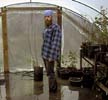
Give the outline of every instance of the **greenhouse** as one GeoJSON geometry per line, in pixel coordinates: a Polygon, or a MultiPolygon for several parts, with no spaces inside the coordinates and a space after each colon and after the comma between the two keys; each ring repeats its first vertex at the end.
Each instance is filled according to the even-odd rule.
{"type": "Polygon", "coordinates": [[[0,0],[0,100],[44,100],[80,100],[108,100],[108,6],[108,1],[102,0],[0,0]],[[53,50],[48,52],[48,49],[53,50]],[[47,48],[43,48],[46,45],[47,48]],[[44,44],[48,42],[49,44],[44,44]],[[57,58],[55,57],[57,53],[57,58]],[[47,55],[45,51],[47,51],[47,55]]]}

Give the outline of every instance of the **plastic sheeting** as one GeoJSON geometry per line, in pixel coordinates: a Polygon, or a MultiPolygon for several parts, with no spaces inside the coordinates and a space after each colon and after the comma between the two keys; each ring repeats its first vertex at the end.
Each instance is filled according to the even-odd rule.
{"type": "MultiPolygon", "coordinates": [[[[37,63],[37,65],[41,65],[42,66],[41,52],[42,40],[42,33],[44,29],[44,21],[43,12],[41,11],[34,11],[30,10],[28,11],[8,11],[7,14],[7,21],[8,25],[7,28],[8,32],[8,37],[9,55],[9,64],[10,70],[19,70],[19,71],[23,69],[33,69],[33,65],[32,67],[33,62],[31,61],[35,60],[37,63]]],[[[55,16],[54,18],[56,18],[55,16]]],[[[56,19],[55,20],[56,22],[56,19]]]]}
{"type": "MultiPolygon", "coordinates": [[[[32,62],[33,59],[37,60],[39,65],[43,66],[43,62],[41,56],[42,37],[42,33],[44,28],[43,11],[36,10],[20,11],[21,10],[15,11],[9,11],[8,9],[7,14],[7,23],[8,37],[9,59],[9,65],[10,71],[17,71],[28,70],[33,69],[32,62]]],[[[72,21],[65,16],[63,14],[63,20],[62,24],[63,30],[62,29],[64,36],[64,43],[63,50],[64,54],[68,53],[70,50],[75,51],[78,55],[79,51],[79,48],[82,40],[82,36],[78,30],[77,30],[72,21]]],[[[56,11],[54,14],[54,22],[57,22],[56,11]]],[[[28,6],[30,6],[29,3],[28,6]]],[[[26,6],[27,8],[27,5],[26,6]]]]}
{"type": "MultiPolygon", "coordinates": [[[[41,34],[44,27],[43,25],[44,25],[43,21],[42,12],[38,11],[37,12],[29,11],[23,11],[11,12],[9,11],[7,15],[8,30],[8,34],[9,56],[9,62],[10,70],[15,70],[30,69],[32,68],[31,64],[31,60],[33,59],[37,59],[35,58],[38,57],[38,63],[42,65],[41,52],[42,34],[41,34]],[[35,20],[38,18],[39,18],[39,20],[35,20]]],[[[85,19],[80,16],[81,15],[85,17],[91,21],[93,20],[94,16],[98,15],[99,13],[92,9],[77,2],[75,2],[71,0],[48,0],[33,0],[31,1],[35,3],[31,5],[26,4],[22,5],[17,5],[19,3],[24,3],[31,2],[28,0],[16,0],[18,1],[12,0],[4,0],[2,1],[0,0],[0,7],[8,6],[13,7],[19,6],[19,7],[23,6],[25,7],[29,6],[31,7],[35,6],[36,2],[40,2],[45,3],[62,6],[64,8],[63,11],[65,12],[75,20],[73,21],[77,23],[80,25],[85,22],[85,19]],[[69,11],[66,9],[65,8],[71,9],[69,11]],[[75,13],[79,13],[77,14],[75,16],[75,13]],[[14,5],[10,5],[12,4],[16,4],[14,5]],[[74,14],[72,13],[75,12],[74,14]]],[[[83,32],[81,32],[81,31],[78,26],[75,26],[75,23],[66,16],[63,15],[63,25],[64,43],[64,53],[66,53],[70,50],[76,51],[78,53],[81,41],[82,41],[82,36],[83,32]],[[82,33],[82,34],[78,34],[81,33],[82,33]],[[68,48],[67,46],[68,43],[68,48]]],[[[98,11],[99,11],[100,6],[102,6],[106,7],[107,0],[105,4],[102,0],[100,0],[101,4],[100,5],[97,3],[93,3],[93,1],[87,0],[90,2],[88,2],[84,0],[78,0],[92,7],[98,11]]],[[[87,20],[86,22],[88,22],[81,26],[87,27],[89,31],[90,29],[91,22],[90,24],[87,20]]],[[[0,61],[0,63],[3,64],[2,61],[1,59],[0,61]]],[[[0,43],[2,44],[2,39],[0,39],[1,41],[0,43]]],[[[41,4],[39,5],[43,6],[45,5],[41,4]]],[[[2,50],[0,50],[1,54],[2,52],[2,50]]],[[[51,6],[53,5],[48,5],[51,6]]],[[[1,58],[2,60],[2,55],[1,58]]]]}

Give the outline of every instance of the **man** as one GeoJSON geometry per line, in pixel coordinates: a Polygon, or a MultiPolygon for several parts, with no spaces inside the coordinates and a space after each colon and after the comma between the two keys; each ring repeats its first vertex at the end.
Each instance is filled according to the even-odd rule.
{"type": "Polygon", "coordinates": [[[60,58],[61,46],[61,31],[59,25],[53,23],[53,11],[51,10],[45,10],[44,12],[45,28],[43,34],[43,39],[42,52],[42,56],[45,66],[47,74],[49,78],[49,85],[50,83],[49,88],[49,90],[52,91],[54,90],[55,92],[57,88],[57,86],[55,78],[54,67],[54,63],[60,58]]]}

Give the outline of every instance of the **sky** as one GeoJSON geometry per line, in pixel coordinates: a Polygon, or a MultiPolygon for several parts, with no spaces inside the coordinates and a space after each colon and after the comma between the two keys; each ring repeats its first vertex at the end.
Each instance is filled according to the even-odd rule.
{"type": "MultiPolygon", "coordinates": [[[[108,0],[76,0],[84,3],[85,3],[89,5],[92,5],[97,7],[98,9],[98,6],[104,5],[103,6],[107,7],[108,3],[108,0]]],[[[25,2],[23,1],[28,2],[30,1],[30,0],[4,0],[0,0],[0,3],[2,4],[8,2],[6,3],[14,2],[12,3],[17,2],[25,2]]],[[[34,1],[32,2],[39,1],[45,1],[43,2],[48,1],[52,2],[55,1],[55,2],[62,1],[67,1],[65,2],[70,1],[71,2],[73,0],[32,0],[31,1],[34,1]]],[[[0,5],[0,6],[1,6],[2,5],[0,5]]]]}
{"type": "MultiPolygon", "coordinates": [[[[82,3],[92,7],[93,8],[99,11],[100,11],[100,7],[103,6],[104,8],[108,8],[107,4],[108,6],[108,0],[78,0],[72,1],[74,0],[31,0],[33,2],[46,2],[52,4],[59,5],[65,8],[67,8],[76,12],[86,17],[87,18],[91,19],[91,20],[95,17],[93,16],[97,16],[99,14],[97,12],[92,10],[89,8],[85,6],[80,4],[80,3],[74,1],[78,1],[81,2],[82,2],[82,3]]],[[[25,2],[30,2],[30,0],[4,0],[0,0],[0,7],[1,7],[11,4],[25,2]]]]}
{"type": "MultiPolygon", "coordinates": [[[[98,8],[101,6],[107,7],[108,3],[108,0],[75,0],[78,1],[83,2],[84,3],[95,7],[98,8]]],[[[5,4],[13,3],[18,2],[29,2],[30,0],[0,0],[0,6],[4,5],[5,4]]],[[[67,2],[67,1],[71,2],[73,0],[31,0],[33,2],[37,1],[41,1],[46,2],[44,1],[48,2],[46,1],[51,2],[53,3],[54,2],[63,2],[61,1],[67,2]]]]}

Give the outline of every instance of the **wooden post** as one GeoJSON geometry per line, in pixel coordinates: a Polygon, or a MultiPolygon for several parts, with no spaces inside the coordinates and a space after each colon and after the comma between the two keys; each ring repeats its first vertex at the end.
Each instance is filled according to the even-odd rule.
{"type": "Polygon", "coordinates": [[[56,7],[58,8],[57,11],[57,22],[61,29],[62,31],[62,7],[56,7]]]}
{"type": "Polygon", "coordinates": [[[7,29],[7,13],[6,15],[7,10],[6,12],[6,7],[3,7],[2,10],[2,32],[3,46],[3,53],[4,67],[4,71],[5,73],[9,72],[9,68],[8,57],[8,42],[7,29]]]}
{"type": "Polygon", "coordinates": [[[2,16],[2,13],[0,11],[0,16],[2,16]]]}
{"type": "MultiPolygon", "coordinates": [[[[57,7],[57,22],[61,29],[61,33],[62,31],[62,7],[57,7]]],[[[57,61],[57,68],[58,70],[61,66],[61,51],[60,53],[60,57],[57,61]]],[[[62,43],[62,39],[61,42],[62,43]]],[[[61,45],[62,45],[63,44],[61,44],[61,45]]]]}
{"type": "Polygon", "coordinates": [[[10,87],[10,75],[8,74],[3,75],[5,76],[5,81],[6,81],[5,85],[6,93],[6,98],[8,98],[8,100],[11,100],[11,96],[10,87]]]}
{"type": "Polygon", "coordinates": [[[80,48],[80,69],[82,72],[82,48],[80,48]]]}

